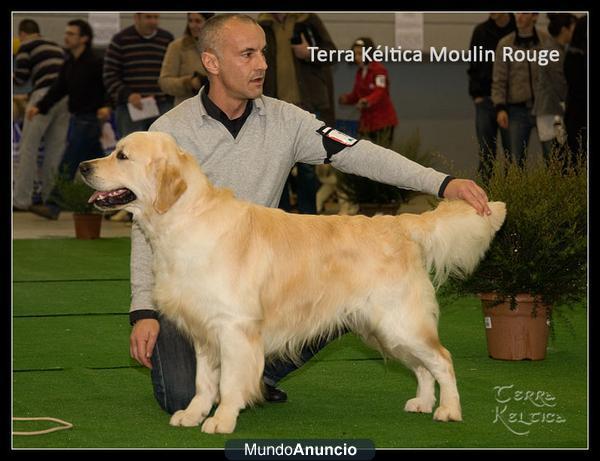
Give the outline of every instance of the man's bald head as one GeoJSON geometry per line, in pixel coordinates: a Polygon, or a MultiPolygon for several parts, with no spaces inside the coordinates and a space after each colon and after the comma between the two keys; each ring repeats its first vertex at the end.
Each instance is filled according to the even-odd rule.
{"type": "Polygon", "coordinates": [[[219,14],[212,17],[205,23],[198,38],[200,53],[207,52],[211,52],[220,56],[221,44],[223,37],[222,32],[225,26],[231,22],[239,21],[254,24],[258,27],[260,27],[256,21],[251,17],[245,14],[235,13],[229,13],[225,14],[219,14]]]}

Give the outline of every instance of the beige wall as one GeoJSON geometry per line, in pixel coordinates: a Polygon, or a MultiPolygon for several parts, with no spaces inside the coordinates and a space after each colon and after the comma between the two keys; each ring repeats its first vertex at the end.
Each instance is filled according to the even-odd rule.
{"type": "MultiPolygon", "coordinates": [[[[371,36],[376,44],[394,46],[394,13],[333,13],[325,12],[319,14],[325,24],[338,48],[347,49],[355,38],[361,36],[371,36]]],[[[444,46],[459,49],[468,47],[472,31],[475,25],[487,19],[487,13],[424,13],[424,48],[444,46]]],[[[48,38],[62,43],[65,24],[72,19],[87,19],[87,12],[81,13],[36,13],[26,12],[13,14],[13,24],[15,29],[22,18],[31,18],[38,22],[44,35],[48,38]]],[[[185,12],[162,12],[161,17],[161,26],[177,36],[181,35],[185,27],[185,12]]],[[[133,24],[132,13],[120,13],[121,27],[125,27],[133,24]]],[[[540,15],[538,24],[544,27],[547,23],[545,15],[540,15]]],[[[255,18],[258,13],[248,13],[255,18]]]]}

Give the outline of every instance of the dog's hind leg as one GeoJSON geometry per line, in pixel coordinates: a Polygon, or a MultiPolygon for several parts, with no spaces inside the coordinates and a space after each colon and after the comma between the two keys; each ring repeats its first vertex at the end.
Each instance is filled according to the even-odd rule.
{"type": "Polygon", "coordinates": [[[186,409],[175,412],[170,419],[170,424],[174,426],[196,426],[200,424],[210,412],[214,403],[218,400],[220,369],[219,371],[218,360],[215,356],[215,351],[210,351],[206,345],[203,349],[198,343],[194,344],[196,355],[196,394],[186,409]]]}
{"type": "MultiPolygon", "coordinates": [[[[435,380],[431,373],[424,367],[420,361],[397,346],[391,345],[392,349],[388,348],[385,340],[378,339],[384,335],[380,334],[379,337],[374,332],[358,327],[353,329],[368,346],[379,351],[382,355],[391,357],[402,362],[415,373],[418,384],[416,397],[407,401],[404,410],[410,412],[414,412],[431,413],[436,400],[435,395],[435,380]]],[[[387,343],[391,342],[388,339],[387,343]]]]}
{"type": "MultiPolygon", "coordinates": [[[[450,354],[440,343],[437,331],[437,303],[433,294],[433,288],[429,291],[426,286],[422,289],[413,291],[414,295],[403,301],[403,307],[378,309],[377,324],[372,328],[387,354],[405,363],[415,372],[419,384],[416,398],[408,401],[405,408],[408,411],[427,411],[435,402],[433,377],[440,385],[440,404],[434,414],[433,419],[441,421],[461,421],[462,417],[460,402],[452,360],[450,354]]],[[[389,306],[389,302],[383,305],[389,306]]]]}
{"type": "Polygon", "coordinates": [[[262,396],[262,377],[264,366],[264,349],[261,337],[257,327],[226,326],[219,334],[221,367],[220,388],[220,403],[213,416],[206,419],[202,426],[202,431],[208,433],[231,433],[235,428],[239,412],[248,405],[261,400],[262,396]]]}
{"type": "Polygon", "coordinates": [[[418,382],[417,393],[416,397],[407,401],[404,408],[408,412],[412,412],[431,413],[433,410],[433,406],[435,403],[435,380],[432,374],[423,365],[416,365],[412,367],[418,382]]]}
{"type": "Polygon", "coordinates": [[[424,347],[416,352],[427,368],[438,382],[440,387],[440,404],[434,414],[433,419],[440,421],[462,421],[462,415],[459,395],[451,356],[447,349],[443,348],[437,337],[424,347]]]}
{"type": "Polygon", "coordinates": [[[402,344],[392,349],[392,353],[398,348],[405,354],[409,354],[422,364],[414,369],[419,385],[416,399],[409,400],[404,408],[408,411],[413,411],[417,408],[422,406],[422,410],[417,409],[416,411],[430,411],[430,407],[435,402],[433,377],[439,383],[440,389],[440,404],[434,414],[433,419],[440,421],[462,421],[462,416],[460,402],[452,360],[449,352],[441,345],[437,336],[437,332],[433,329],[423,335],[416,335],[403,338],[402,344]]]}

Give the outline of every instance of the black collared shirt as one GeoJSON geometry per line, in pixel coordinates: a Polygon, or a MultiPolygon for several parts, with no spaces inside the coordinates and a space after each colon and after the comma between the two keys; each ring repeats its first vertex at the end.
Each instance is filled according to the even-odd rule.
{"type": "Polygon", "coordinates": [[[102,75],[103,58],[92,50],[88,48],[77,58],[69,53],[67,59],[61,69],[59,75],[42,100],[37,103],[40,113],[44,114],[48,112],[52,106],[65,96],[69,96],[68,103],[69,112],[77,115],[95,113],[101,107],[108,105],[108,101],[103,82],[102,75]]]}
{"type": "Polygon", "coordinates": [[[206,111],[209,116],[222,123],[232,135],[235,139],[237,136],[251,112],[254,104],[253,104],[252,100],[248,100],[246,107],[242,115],[235,119],[231,120],[217,105],[212,102],[208,96],[209,88],[207,84],[201,94],[202,102],[206,111]]]}

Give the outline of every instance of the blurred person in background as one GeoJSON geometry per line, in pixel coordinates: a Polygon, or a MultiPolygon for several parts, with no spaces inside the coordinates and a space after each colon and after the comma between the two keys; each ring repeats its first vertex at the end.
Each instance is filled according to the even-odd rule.
{"type": "MultiPolygon", "coordinates": [[[[19,148],[19,161],[14,173],[13,211],[27,211],[32,204],[32,197],[34,190],[34,182],[37,177],[37,160],[42,141],[44,146],[41,198],[43,202],[49,197],[67,142],[67,132],[69,124],[69,111],[67,105],[66,95],[46,113],[34,118],[24,117],[19,148]]],[[[18,30],[19,44],[14,64],[13,83],[18,86],[23,86],[30,82],[32,87],[27,99],[26,113],[36,106],[56,80],[65,60],[64,50],[57,44],[42,37],[39,26],[36,22],[30,19],[24,19],[19,24],[18,30]]]]}
{"type": "Polygon", "coordinates": [[[573,160],[580,155],[587,155],[587,113],[588,109],[587,74],[587,16],[581,16],[577,20],[570,45],[567,49],[564,64],[564,70],[567,86],[566,106],[564,119],[567,133],[567,141],[573,160]]]}
{"type": "Polygon", "coordinates": [[[532,112],[536,96],[537,83],[540,67],[537,63],[526,60],[516,60],[512,61],[502,59],[505,49],[511,48],[513,55],[518,51],[525,53],[538,52],[547,48],[549,43],[549,35],[543,30],[536,28],[538,13],[515,13],[517,30],[505,36],[499,41],[496,52],[496,59],[493,66],[492,99],[496,110],[498,126],[504,129],[508,129],[510,143],[508,149],[511,157],[522,169],[526,163],[526,156],[532,129],[536,126],[536,119],[532,112]]]}
{"type": "MultiPolygon", "coordinates": [[[[481,61],[475,60],[470,63],[467,71],[469,78],[469,86],[468,90],[475,106],[476,133],[479,146],[479,162],[478,169],[480,176],[484,182],[488,181],[492,171],[492,165],[497,153],[498,132],[500,131],[502,145],[505,150],[510,147],[508,132],[505,128],[501,128],[498,124],[496,113],[491,96],[491,91],[493,76],[493,61],[481,61]]],[[[471,38],[470,49],[481,47],[482,50],[491,50],[495,52],[500,39],[510,33],[516,31],[516,23],[513,13],[490,13],[488,19],[475,27],[471,38]]]]}
{"type": "Polygon", "coordinates": [[[390,84],[387,69],[379,62],[364,62],[363,49],[375,48],[373,40],[368,37],[362,37],[355,40],[352,46],[355,62],[358,66],[352,91],[339,97],[339,104],[355,105],[360,112],[359,126],[358,131],[361,136],[384,147],[392,147],[394,129],[398,122],[397,116],[390,95],[390,84]]]}
{"type": "MultiPolygon", "coordinates": [[[[316,13],[260,13],[257,20],[265,33],[267,46],[265,50],[265,55],[268,66],[265,77],[264,90],[265,95],[277,98],[296,105],[314,114],[331,126],[335,126],[335,107],[333,95],[333,79],[330,63],[311,62],[308,47],[317,47],[322,50],[336,50],[335,45],[322,21],[316,13]]],[[[291,212],[290,190],[295,188],[297,193],[297,212],[316,214],[316,194],[320,185],[314,166],[299,162],[295,167],[296,175],[290,174],[280,202],[280,208],[291,212]]]]}
{"type": "MultiPolygon", "coordinates": [[[[171,33],[159,27],[160,15],[155,13],[134,13],[134,24],[114,35],[105,53],[103,72],[104,83],[114,103],[117,133],[119,139],[135,131],[146,131],[155,120],[173,107],[173,97],[162,90],[158,83],[164,56],[168,46],[175,39],[171,33]],[[144,109],[144,101],[156,104],[158,114],[137,120],[133,120],[128,105],[139,110],[144,109]]],[[[116,221],[131,221],[132,215],[121,209],[109,219],[116,221]]]]}
{"type": "Polygon", "coordinates": [[[197,94],[200,88],[207,82],[206,73],[202,65],[198,45],[198,37],[203,24],[215,13],[197,13],[187,13],[187,25],[183,36],[170,43],[165,54],[159,78],[159,85],[163,92],[175,97],[174,102],[175,107],[184,100],[197,94]]]}
{"type": "Polygon", "coordinates": [[[564,65],[566,49],[571,40],[577,18],[572,13],[547,13],[549,21],[548,30],[550,37],[547,47],[548,50],[557,52],[559,57],[558,61],[549,61],[547,65],[539,66],[537,85],[535,92],[536,97],[532,113],[536,116],[536,124],[540,141],[542,145],[544,157],[547,161],[554,150],[564,156],[566,149],[567,134],[564,125],[564,111],[568,88],[564,72],[564,65]]]}
{"type": "MultiPolygon", "coordinates": [[[[68,95],[68,108],[71,115],[67,147],[57,172],[67,180],[73,180],[80,162],[102,156],[103,150],[100,140],[102,132],[102,125],[110,116],[111,112],[102,79],[103,58],[92,50],[93,30],[85,20],[76,19],[68,22],[65,30],[64,41],[68,56],[56,80],[42,99],[27,110],[27,118],[31,120],[48,113],[68,95]]],[[[60,192],[54,187],[44,204],[32,205],[30,211],[48,219],[57,220],[60,212],[60,192]]]]}

